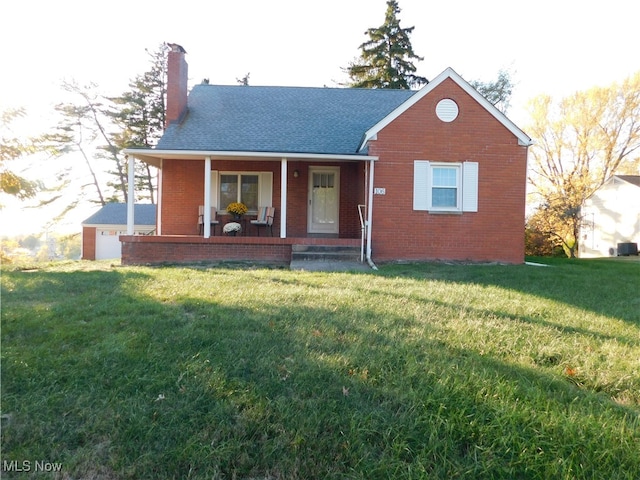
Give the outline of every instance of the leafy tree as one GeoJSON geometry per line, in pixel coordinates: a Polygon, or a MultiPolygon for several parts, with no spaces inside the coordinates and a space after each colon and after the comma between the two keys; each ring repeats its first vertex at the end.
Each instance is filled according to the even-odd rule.
{"type": "Polygon", "coordinates": [[[469,83],[494,106],[499,109],[502,113],[506,113],[510,105],[509,103],[514,87],[509,71],[502,69],[498,72],[498,77],[495,81],[489,82],[484,82],[477,80],[470,81],[469,83]]]}
{"type": "Polygon", "coordinates": [[[369,40],[360,45],[361,53],[360,57],[352,62],[345,70],[349,74],[350,80],[347,85],[354,88],[375,88],[408,89],[428,83],[426,78],[415,75],[416,68],[412,62],[414,60],[422,61],[424,59],[414,53],[410,40],[410,35],[415,27],[402,28],[397,16],[401,11],[396,0],[388,0],[384,23],[376,28],[370,28],[364,33],[369,36],[369,40]]]}
{"type": "Polygon", "coordinates": [[[13,109],[0,112],[0,192],[14,196],[22,200],[34,197],[39,189],[40,185],[23,177],[10,168],[9,163],[17,160],[23,156],[34,153],[37,150],[31,140],[23,141],[14,136],[11,129],[12,122],[18,118],[24,116],[24,109],[13,109]]]}
{"type": "Polygon", "coordinates": [[[547,229],[545,225],[546,216],[544,210],[537,210],[527,220],[525,227],[525,255],[530,256],[565,256],[562,244],[558,239],[553,237],[547,233],[547,229]]]}
{"type": "Polygon", "coordinates": [[[541,228],[545,233],[561,241],[569,256],[574,257],[578,248],[578,234],[582,223],[581,208],[585,200],[607,181],[627,162],[632,162],[640,147],[640,72],[620,82],[607,87],[598,87],[582,92],[578,92],[555,105],[550,96],[542,95],[531,102],[532,125],[527,129],[537,141],[531,149],[531,164],[529,179],[534,188],[542,215],[541,228]]]}

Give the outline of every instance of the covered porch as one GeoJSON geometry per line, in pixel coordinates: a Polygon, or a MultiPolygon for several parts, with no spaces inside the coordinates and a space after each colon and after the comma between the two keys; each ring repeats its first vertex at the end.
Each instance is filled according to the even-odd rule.
{"type": "Polygon", "coordinates": [[[359,249],[361,262],[370,258],[371,218],[372,211],[374,163],[377,158],[366,155],[287,154],[244,152],[198,152],[127,149],[130,183],[126,234],[121,237],[123,264],[183,263],[234,260],[289,264],[294,250],[319,245],[359,249]],[[135,220],[133,213],[134,196],[132,174],[137,160],[158,167],[158,191],[156,235],[143,237],[133,235],[135,220]],[[234,219],[225,210],[230,198],[247,204],[249,211],[240,222],[243,230],[235,235],[223,234],[223,226],[234,219]],[[258,207],[275,207],[273,229],[257,228],[250,221],[256,218],[258,207]],[[205,213],[202,224],[198,225],[198,207],[205,213]]]}

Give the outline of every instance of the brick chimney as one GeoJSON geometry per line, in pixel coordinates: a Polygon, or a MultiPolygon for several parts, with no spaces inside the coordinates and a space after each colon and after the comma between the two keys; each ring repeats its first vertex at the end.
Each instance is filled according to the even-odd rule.
{"type": "Polygon", "coordinates": [[[168,52],[167,73],[167,93],[165,123],[165,129],[172,123],[180,121],[187,111],[187,94],[188,66],[185,59],[186,52],[182,46],[175,44],[169,43],[170,51],[168,52]]]}

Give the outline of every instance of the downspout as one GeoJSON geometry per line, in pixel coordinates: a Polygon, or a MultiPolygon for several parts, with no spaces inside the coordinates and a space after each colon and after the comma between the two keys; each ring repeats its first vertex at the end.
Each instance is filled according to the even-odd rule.
{"type": "Polygon", "coordinates": [[[369,177],[368,202],[367,215],[367,234],[366,257],[367,262],[373,270],[378,270],[371,257],[372,249],[371,243],[372,227],[373,206],[374,178],[374,160],[370,160],[369,177]]]}

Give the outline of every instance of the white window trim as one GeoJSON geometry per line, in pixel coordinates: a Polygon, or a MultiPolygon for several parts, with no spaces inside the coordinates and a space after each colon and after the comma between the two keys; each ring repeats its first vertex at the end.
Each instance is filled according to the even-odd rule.
{"type": "Polygon", "coordinates": [[[429,210],[433,212],[450,212],[455,213],[462,212],[462,183],[461,164],[457,163],[434,162],[430,162],[429,171],[429,197],[431,197],[429,210]],[[442,168],[455,169],[456,175],[456,183],[455,187],[456,191],[456,206],[446,206],[442,207],[433,205],[432,193],[435,188],[438,188],[433,185],[433,178],[432,171],[437,168],[442,168]]]}
{"type": "MultiPolygon", "coordinates": [[[[220,177],[223,175],[253,175],[258,176],[258,208],[262,206],[273,206],[272,194],[273,190],[273,172],[255,171],[211,171],[211,205],[216,207],[217,211],[222,214],[226,214],[226,206],[220,205],[220,177]]],[[[248,214],[257,214],[257,211],[250,210],[248,214]]]]}
{"type": "Polygon", "coordinates": [[[416,160],[414,163],[414,181],[413,204],[414,210],[428,211],[432,213],[446,213],[457,214],[465,212],[478,212],[478,162],[436,162],[424,160],[416,160]],[[433,169],[439,167],[455,167],[457,170],[457,199],[455,207],[434,207],[432,204],[432,173],[433,169]]]}

